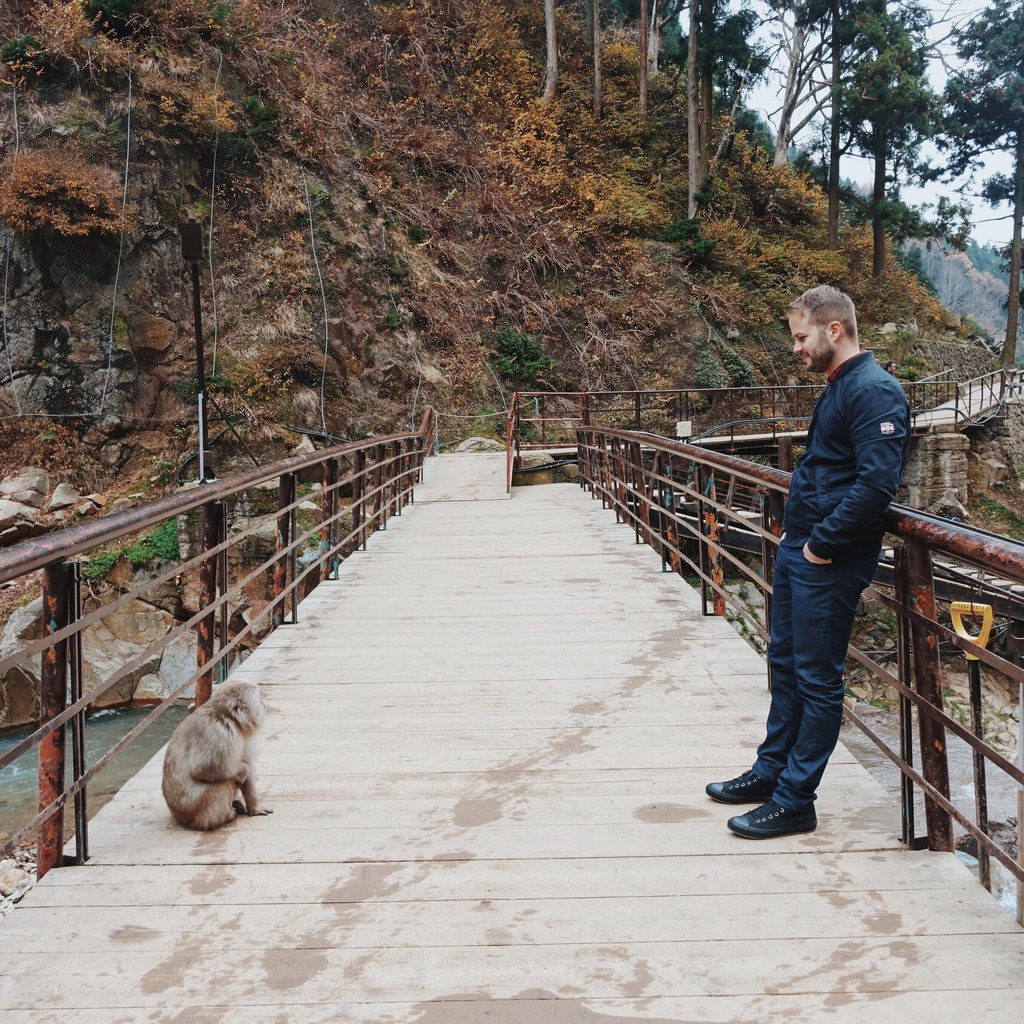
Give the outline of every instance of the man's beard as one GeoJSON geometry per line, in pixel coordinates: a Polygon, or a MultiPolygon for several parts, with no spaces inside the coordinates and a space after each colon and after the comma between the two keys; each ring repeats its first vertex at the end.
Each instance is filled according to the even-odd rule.
{"type": "Polygon", "coordinates": [[[834,357],[834,351],[828,340],[825,327],[818,327],[816,331],[813,347],[804,346],[804,351],[809,360],[808,368],[813,372],[828,372],[834,357]]]}

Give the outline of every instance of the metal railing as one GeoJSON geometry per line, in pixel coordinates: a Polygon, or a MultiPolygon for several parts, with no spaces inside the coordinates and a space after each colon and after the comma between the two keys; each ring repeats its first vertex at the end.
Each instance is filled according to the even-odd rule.
{"type": "MultiPolygon", "coordinates": [[[[592,425],[649,432],[663,436],[699,439],[704,446],[757,451],[760,444],[766,451],[774,447],[780,437],[803,434],[821,390],[820,385],[790,385],[770,387],[745,387],[596,392],[516,392],[513,396],[506,425],[507,485],[510,490],[513,469],[519,465],[523,451],[573,449],[577,427],[592,425]]],[[[977,422],[978,417],[1024,396],[1024,371],[1001,369],[961,383],[948,378],[948,370],[916,382],[902,381],[913,413],[915,430],[944,425],[959,429],[977,422]]]]}
{"type": "MultiPolygon", "coordinates": [[[[980,711],[965,725],[944,708],[940,647],[950,654],[972,653],[991,672],[1018,687],[1024,684],[1023,650],[1001,656],[966,639],[941,621],[932,556],[989,572],[1000,582],[974,581],[975,601],[994,601],[997,591],[1006,600],[1008,588],[1024,583],[1024,545],[894,505],[886,524],[894,544],[885,583],[877,576],[870,595],[893,616],[896,638],[893,667],[884,664],[892,655],[850,647],[849,657],[896,693],[899,740],[894,748],[863,715],[847,705],[846,715],[901,771],[902,839],[909,847],[919,846],[915,816],[915,788],[924,796],[927,847],[946,851],[954,849],[954,821],[977,842],[981,881],[990,886],[989,863],[996,860],[1016,881],[1017,922],[1024,923],[1024,855],[1019,834],[1016,860],[988,835],[986,774],[996,771],[1017,791],[1019,833],[1024,828],[1024,766],[1016,765],[986,741],[980,710],[980,694],[970,694],[980,711]],[[950,794],[947,733],[969,746],[973,762],[974,810],[956,805],[950,794]],[[915,720],[920,742],[912,742],[915,720]]],[[[588,426],[577,430],[580,483],[635,531],[636,542],[646,542],[661,554],[664,569],[697,578],[704,613],[728,617],[762,649],[767,642],[772,602],[772,575],[790,476],[786,472],[648,433],[588,426]],[[729,576],[747,586],[729,586],[729,576]]]]}
{"type": "Polygon", "coordinates": [[[518,392],[513,395],[506,427],[508,482],[524,451],[570,449],[576,447],[576,429],[593,424],[622,429],[644,430],[665,436],[696,436],[712,432],[716,439],[705,438],[706,443],[761,442],[772,448],[780,437],[806,426],[821,388],[816,385],[790,385],[771,387],[708,388],[594,392],[518,392]]]}
{"type": "Polygon", "coordinates": [[[0,758],[0,771],[32,748],[38,749],[39,781],[38,813],[0,843],[0,858],[34,834],[37,838],[38,877],[63,862],[65,804],[75,801],[75,863],[88,858],[87,792],[90,781],[170,706],[194,687],[196,707],[209,698],[215,677],[225,679],[233,661],[258,643],[261,633],[298,620],[299,602],[321,581],[337,578],[339,563],[410,503],[426,457],[434,451],[434,413],[428,408],[417,430],[345,444],[217,480],[84,524],[25,541],[0,552],[0,584],[41,571],[42,636],[0,659],[0,675],[40,658],[40,726],[0,758]],[[85,716],[92,705],[143,670],[176,639],[197,633],[196,670],[153,707],[145,718],[91,765],[85,763],[85,716]],[[189,614],[104,679],[86,689],[82,646],[85,631],[150,591],[169,586],[182,590],[192,584],[196,589],[189,614]],[[82,556],[110,552],[111,545],[173,520],[192,552],[161,565],[156,576],[125,586],[115,598],[85,611],[83,577],[89,564],[82,556]],[[232,614],[257,591],[263,606],[242,620],[232,614]],[[314,504],[300,494],[300,485],[315,479],[321,486],[314,504]],[[72,782],[64,786],[67,731],[71,731],[72,782]],[[259,510],[260,498],[272,508],[259,510]]]}

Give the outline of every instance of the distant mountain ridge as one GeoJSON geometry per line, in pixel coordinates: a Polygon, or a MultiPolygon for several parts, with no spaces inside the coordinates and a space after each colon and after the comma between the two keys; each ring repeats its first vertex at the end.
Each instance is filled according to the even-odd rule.
{"type": "Polygon", "coordinates": [[[994,350],[1000,350],[1006,333],[1006,309],[1008,276],[999,270],[998,256],[993,249],[972,244],[967,252],[948,250],[935,240],[911,240],[905,245],[904,253],[917,255],[921,272],[926,276],[940,302],[948,309],[963,317],[969,318],[994,339],[994,350]]]}

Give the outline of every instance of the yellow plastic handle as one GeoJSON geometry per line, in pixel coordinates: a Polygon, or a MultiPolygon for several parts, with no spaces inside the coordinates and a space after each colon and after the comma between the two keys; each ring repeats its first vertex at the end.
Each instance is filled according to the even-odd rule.
{"type": "MultiPolygon", "coordinates": [[[[962,638],[970,640],[982,648],[986,648],[989,638],[993,621],[993,610],[991,605],[969,602],[951,602],[950,607],[951,620],[955,632],[962,638]],[[969,633],[963,624],[963,616],[980,617],[982,621],[980,633],[976,636],[969,633]]],[[[978,661],[978,656],[965,652],[966,659],[972,661],[978,661]]]]}

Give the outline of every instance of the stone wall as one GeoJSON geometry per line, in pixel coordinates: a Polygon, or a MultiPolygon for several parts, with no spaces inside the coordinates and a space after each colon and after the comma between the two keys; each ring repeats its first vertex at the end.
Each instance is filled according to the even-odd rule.
{"type": "Polygon", "coordinates": [[[940,511],[955,502],[965,502],[967,498],[968,476],[967,452],[970,446],[969,438],[961,434],[951,432],[918,435],[912,438],[908,460],[897,501],[918,509],[940,511]]]}
{"type": "Polygon", "coordinates": [[[877,359],[884,364],[887,358],[895,359],[898,365],[905,363],[917,369],[924,368],[920,375],[927,376],[948,369],[952,371],[952,377],[959,381],[969,380],[999,368],[998,360],[981,341],[972,340],[957,342],[927,338],[914,334],[899,333],[886,336],[877,340],[871,338],[870,343],[875,350],[877,359]]]}

